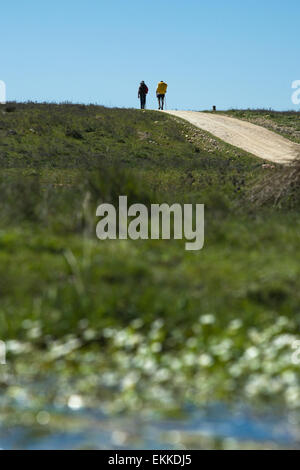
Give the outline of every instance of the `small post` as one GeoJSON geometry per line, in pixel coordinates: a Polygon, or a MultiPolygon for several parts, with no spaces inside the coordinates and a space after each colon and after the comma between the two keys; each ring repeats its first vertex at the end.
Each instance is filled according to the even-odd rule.
{"type": "Polygon", "coordinates": [[[214,104],[213,108],[213,112],[217,111],[216,110],[216,106],[214,104]]]}

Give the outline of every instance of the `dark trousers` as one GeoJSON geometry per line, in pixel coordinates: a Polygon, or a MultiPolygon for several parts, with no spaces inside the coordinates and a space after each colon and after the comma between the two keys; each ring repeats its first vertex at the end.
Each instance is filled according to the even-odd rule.
{"type": "Polygon", "coordinates": [[[157,94],[158,101],[159,107],[159,109],[163,110],[164,106],[165,96],[164,94],[157,94]]]}
{"type": "Polygon", "coordinates": [[[146,101],[146,94],[140,94],[141,109],[145,109],[146,101]]]}

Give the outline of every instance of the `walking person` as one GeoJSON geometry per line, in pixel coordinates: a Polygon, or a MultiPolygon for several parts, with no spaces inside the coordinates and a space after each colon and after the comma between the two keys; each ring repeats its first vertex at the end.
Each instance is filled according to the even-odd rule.
{"type": "Polygon", "coordinates": [[[166,95],[168,85],[164,81],[160,81],[158,84],[156,92],[158,101],[159,108],[157,109],[162,110],[164,109],[165,97],[165,93],[166,95]]]}
{"type": "Polygon", "coordinates": [[[143,80],[140,84],[138,92],[138,97],[140,100],[141,105],[141,109],[145,109],[146,103],[146,96],[148,93],[148,88],[144,81],[143,80]]]}

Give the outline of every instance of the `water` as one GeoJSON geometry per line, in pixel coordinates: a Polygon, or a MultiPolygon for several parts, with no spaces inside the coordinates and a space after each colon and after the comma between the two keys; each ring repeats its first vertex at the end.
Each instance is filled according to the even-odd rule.
{"type": "Polygon", "coordinates": [[[83,409],[79,411],[61,410],[49,410],[45,416],[49,416],[50,421],[45,424],[36,423],[29,426],[8,425],[0,429],[0,447],[7,450],[16,449],[36,450],[69,449],[111,449],[115,450],[158,449],[244,449],[250,448],[265,449],[300,449],[300,429],[291,415],[274,415],[258,414],[241,407],[231,410],[219,404],[207,407],[204,411],[194,408],[188,409],[184,418],[143,417],[135,416],[109,417],[96,410],[83,409]]]}

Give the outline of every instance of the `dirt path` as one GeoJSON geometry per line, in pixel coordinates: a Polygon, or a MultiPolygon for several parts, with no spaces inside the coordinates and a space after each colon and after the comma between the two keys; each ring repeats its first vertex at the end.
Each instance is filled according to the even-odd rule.
{"type": "Polygon", "coordinates": [[[184,119],[197,127],[209,132],[226,142],[261,158],[277,163],[286,163],[294,159],[300,151],[300,144],[296,144],[275,133],[264,128],[242,120],[221,115],[208,113],[189,111],[175,111],[169,110],[164,112],[184,119]]]}

